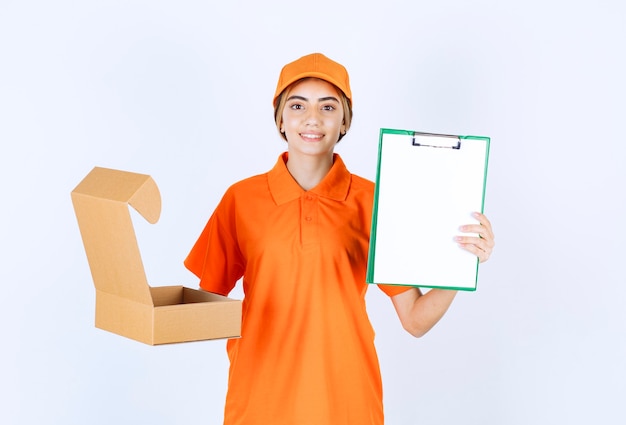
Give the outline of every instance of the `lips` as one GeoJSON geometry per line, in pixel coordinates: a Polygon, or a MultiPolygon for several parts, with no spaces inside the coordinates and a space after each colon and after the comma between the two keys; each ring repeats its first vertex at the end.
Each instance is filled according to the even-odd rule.
{"type": "Polygon", "coordinates": [[[300,133],[300,135],[303,139],[311,141],[318,141],[322,139],[323,135],[321,134],[304,133],[300,133]]]}

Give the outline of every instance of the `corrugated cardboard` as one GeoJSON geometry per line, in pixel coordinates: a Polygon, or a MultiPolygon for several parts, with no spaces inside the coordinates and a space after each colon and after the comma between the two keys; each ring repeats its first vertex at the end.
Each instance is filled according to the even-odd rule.
{"type": "Polygon", "coordinates": [[[241,326],[241,301],[210,293],[181,286],[149,287],[133,226],[128,205],[132,207],[150,223],[156,223],[160,215],[161,199],[157,185],[150,176],[105,168],[95,167],[78,185],[71,193],[72,200],[96,290],[96,327],[152,345],[234,337],[240,336],[241,326]]]}

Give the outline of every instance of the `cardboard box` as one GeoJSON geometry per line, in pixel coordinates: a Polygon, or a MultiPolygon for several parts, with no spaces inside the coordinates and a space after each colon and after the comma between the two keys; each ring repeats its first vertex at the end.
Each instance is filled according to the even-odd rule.
{"type": "Polygon", "coordinates": [[[72,200],[96,291],[95,327],[152,345],[223,338],[239,337],[241,330],[241,301],[199,290],[178,286],[150,287],[147,280],[128,205],[133,206],[149,223],[157,223],[161,209],[161,197],[157,186],[151,176],[104,168],[95,167],[78,185],[71,193],[72,200]]]}

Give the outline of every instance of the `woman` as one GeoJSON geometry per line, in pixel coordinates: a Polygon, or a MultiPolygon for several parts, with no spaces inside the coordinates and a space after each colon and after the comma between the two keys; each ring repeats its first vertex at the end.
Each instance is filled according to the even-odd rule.
{"type": "MultiPolygon", "coordinates": [[[[350,128],[352,113],[352,95],[345,67],[316,52],[296,60],[282,69],[274,99],[276,125],[288,148],[269,172],[240,181],[229,188],[185,261],[185,265],[200,278],[200,285],[204,290],[227,295],[242,276],[245,296],[243,302],[242,337],[227,342],[230,367],[224,423],[254,425],[305,424],[383,424],[382,387],[372,328],[365,307],[367,257],[374,190],[374,184],[349,172],[334,147],[350,128]]],[[[377,285],[391,298],[404,328],[415,336],[422,336],[442,317],[455,296],[455,291],[433,289],[424,295],[415,287],[377,285]]],[[[487,260],[494,245],[491,226],[485,215],[475,214],[480,224],[461,226],[464,232],[478,233],[480,237],[458,237],[458,243],[483,261],[487,260]]]]}

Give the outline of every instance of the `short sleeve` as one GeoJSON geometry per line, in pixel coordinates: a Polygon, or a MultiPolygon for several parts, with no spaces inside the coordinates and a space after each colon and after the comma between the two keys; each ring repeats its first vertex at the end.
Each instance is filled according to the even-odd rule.
{"type": "Polygon", "coordinates": [[[412,286],[394,285],[390,285],[378,284],[377,286],[387,295],[390,297],[394,296],[407,291],[408,290],[412,288],[412,286]]]}
{"type": "Polygon", "coordinates": [[[200,278],[200,287],[206,291],[226,295],[232,290],[238,280],[243,274],[243,261],[237,241],[235,229],[235,211],[231,196],[227,192],[224,196],[204,228],[184,262],[185,267],[200,278]]]}

